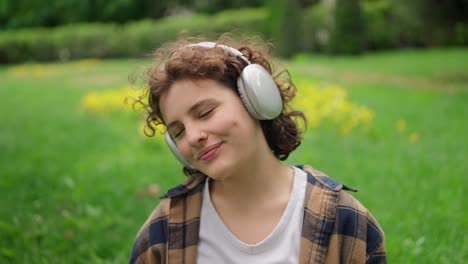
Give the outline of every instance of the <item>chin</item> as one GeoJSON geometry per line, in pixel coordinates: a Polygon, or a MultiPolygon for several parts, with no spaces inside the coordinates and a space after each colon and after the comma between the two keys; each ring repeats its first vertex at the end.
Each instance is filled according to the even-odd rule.
{"type": "Polygon", "coordinates": [[[244,157],[239,156],[233,152],[228,147],[224,146],[214,159],[207,162],[200,162],[198,169],[212,179],[217,181],[221,181],[225,180],[229,178],[234,174],[234,176],[240,167],[241,169],[243,165],[248,164],[248,160],[247,155],[244,157]]]}
{"type": "Polygon", "coordinates": [[[211,164],[208,164],[208,166],[203,166],[205,167],[200,169],[201,173],[202,172],[212,179],[218,181],[222,181],[229,177],[227,176],[235,169],[230,166],[220,161],[219,162],[215,161],[211,164]]]}
{"type": "Polygon", "coordinates": [[[224,180],[226,173],[223,173],[222,170],[220,170],[212,168],[202,170],[202,172],[212,179],[217,181],[220,180],[224,180]]]}

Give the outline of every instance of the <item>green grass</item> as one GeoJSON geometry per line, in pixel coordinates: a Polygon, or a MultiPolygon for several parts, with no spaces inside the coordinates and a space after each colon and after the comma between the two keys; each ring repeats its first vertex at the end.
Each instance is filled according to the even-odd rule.
{"type": "MultiPolygon", "coordinates": [[[[1,66],[0,112],[0,263],[121,263],[127,260],[136,232],[159,200],[145,191],[150,184],[159,184],[163,191],[184,179],[179,166],[159,139],[144,139],[138,132],[136,116],[128,113],[94,114],[81,109],[80,100],[86,92],[126,86],[128,74],[148,62],[135,60],[116,60],[81,66],[65,64],[41,77],[26,73],[20,76],[12,76],[11,67],[1,66]]],[[[367,106],[377,113],[372,127],[343,136],[332,127],[309,129],[301,146],[287,161],[292,164],[303,163],[310,164],[342,182],[360,190],[355,196],[370,209],[385,230],[389,263],[463,263],[468,260],[467,217],[464,211],[468,154],[468,73],[464,64],[468,59],[468,49],[436,50],[391,52],[352,57],[301,56],[287,63],[294,78],[345,85],[352,101],[367,106]],[[400,132],[395,125],[400,118],[406,120],[407,128],[400,132]],[[419,133],[419,140],[413,144],[407,139],[412,132],[419,133]]]]}

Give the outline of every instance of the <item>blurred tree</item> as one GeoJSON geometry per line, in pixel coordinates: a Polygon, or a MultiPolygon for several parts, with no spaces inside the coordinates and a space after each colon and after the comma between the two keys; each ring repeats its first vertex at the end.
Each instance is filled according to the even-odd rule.
{"type": "MultiPolygon", "coordinates": [[[[9,8],[10,3],[9,2],[5,0],[1,0],[0,3],[0,25],[4,25],[7,23],[7,20],[10,7],[9,8]]],[[[1,26],[0,27],[1,29],[1,26]]]]}
{"type": "MultiPolygon", "coordinates": [[[[459,44],[468,44],[468,0],[448,0],[444,1],[428,0],[415,0],[413,1],[399,0],[390,1],[390,13],[386,20],[388,20],[388,26],[394,31],[397,44],[401,47],[410,46],[429,46],[459,44]]],[[[367,2],[376,2],[382,0],[364,0],[367,2]]]]}
{"type": "Polygon", "coordinates": [[[71,23],[82,22],[117,22],[119,23],[146,18],[151,18],[156,19],[172,13],[178,13],[171,10],[184,9],[195,12],[214,13],[218,12],[224,9],[230,9],[244,7],[257,7],[263,4],[263,0],[151,0],[50,0],[46,3],[39,0],[0,0],[0,28],[41,27],[48,27],[71,23]]]}
{"type": "Polygon", "coordinates": [[[334,4],[326,1],[321,1],[316,4],[311,5],[304,10],[304,21],[302,39],[303,42],[302,47],[304,51],[309,52],[314,51],[323,52],[329,49],[328,48],[331,33],[333,30],[334,21],[333,16],[334,8],[334,4]]]}
{"type": "Polygon", "coordinates": [[[290,57],[301,50],[301,37],[303,20],[302,13],[298,0],[267,0],[265,4],[268,6],[269,14],[268,24],[270,28],[271,36],[276,46],[277,55],[284,57],[290,57]]]}
{"type": "Polygon", "coordinates": [[[395,18],[392,4],[395,3],[391,0],[364,0],[362,4],[366,30],[366,48],[372,50],[394,48],[398,46],[397,35],[398,23],[403,20],[395,18]]]}
{"type": "Polygon", "coordinates": [[[209,14],[215,13],[221,11],[225,9],[231,9],[243,7],[258,7],[263,5],[263,0],[179,0],[175,1],[180,5],[196,12],[207,13],[211,13],[209,14]]]}
{"type": "Polygon", "coordinates": [[[338,53],[357,54],[363,52],[366,38],[364,20],[360,0],[336,0],[334,8],[334,25],[330,40],[329,48],[329,52],[334,54],[338,53]]]}
{"type": "Polygon", "coordinates": [[[447,0],[443,1],[433,0],[415,0],[415,12],[424,22],[424,33],[424,40],[427,45],[449,44],[453,44],[456,29],[457,25],[462,24],[468,26],[468,0],[447,0]]]}
{"type": "Polygon", "coordinates": [[[464,0],[447,0],[443,1],[433,0],[417,0],[415,6],[423,17],[431,20],[426,22],[429,22],[435,24],[439,24],[443,26],[449,25],[453,26],[456,22],[465,21],[465,23],[468,19],[468,1],[464,0]]]}

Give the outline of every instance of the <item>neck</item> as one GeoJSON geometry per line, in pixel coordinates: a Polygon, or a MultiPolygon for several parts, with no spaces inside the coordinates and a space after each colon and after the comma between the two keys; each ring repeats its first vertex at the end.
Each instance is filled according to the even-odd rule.
{"type": "Polygon", "coordinates": [[[291,168],[281,163],[272,153],[268,151],[268,155],[257,155],[255,160],[251,160],[239,169],[234,172],[230,177],[226,177],[227,180],[213,181],[211,185],[211,193],[212,199],[222,200],[224,204],[229,204],[233,207],[237,207],[248,210],[249,208],[253,210],[266,201],[281,200],[288,199],[292,187],[294,171],[291,168]]]}

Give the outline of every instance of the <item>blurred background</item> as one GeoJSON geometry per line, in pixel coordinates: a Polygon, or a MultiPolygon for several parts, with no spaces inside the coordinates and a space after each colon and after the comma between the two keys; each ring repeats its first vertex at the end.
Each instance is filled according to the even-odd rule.
{"type": "Polygon", "coordinates": [[[42,1],[24,0],[3,0],[0,5],[0,28],[2,32],[0,46],[0,63],[19,63],[32,60],[37,61],[66,60],[88,57],[99,58],[132,57],[142,56],[162,43],[175,40],[182,30],[190,35],[204,34],[211,35],[232,31],[257,34],[275,42],[277,55],[289,57],[300,52],[318,52],[332,54],[357,54],[366,51],[414,47],[459,46],[468,44],[468,3],[464,0],[453,0],[447,1],[425,0],[406,1],[402,0],[295,0],[291,1],[239,0],[226,1],[218,0],[158,0],[136,0],[94,1],[64,0],[49,1],[46,5],[42,1]]]}
{"type": "Polygon", "coordinates": [[[161,135],[150,138],[144,136],[144,114],[138,109],[132,109],[131,98],[142,94],[142,81],[130,82],[133,77],[141,75],[151,63],[151,51],[182,36],[206,36],[214,38],[225,32],[247,36],[259,36],[273,44],[273,54],[279,67],[288,69],[298,89],[294,107],[306,113],[308,120],[303,142],[286,162],[290,164],[310,164],[335,179],[359,190],[355,195],[376,217],[386,233],[389,263],[466,263],[468,259],[468,218],[465,212],[468,164],[468,2],[464,0],[416,0],[412,1],[394,0],[142,0],[52,0],[47,2],[34,0],[1,0],[0,5],[0,195],[0,263],[121,263],[127,261],[137,232],[166,190],[185,179],[180,166],[167,149],[161,135]]]}

